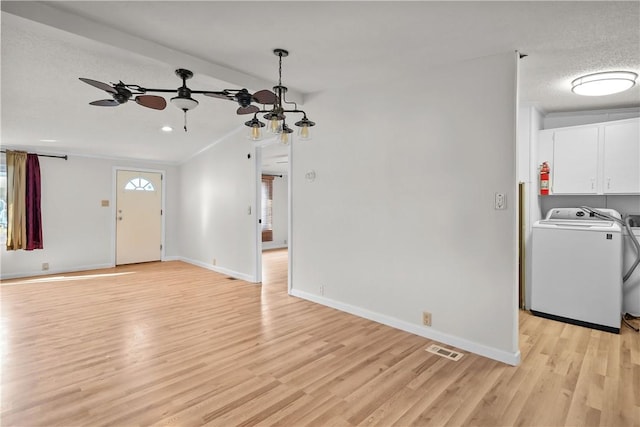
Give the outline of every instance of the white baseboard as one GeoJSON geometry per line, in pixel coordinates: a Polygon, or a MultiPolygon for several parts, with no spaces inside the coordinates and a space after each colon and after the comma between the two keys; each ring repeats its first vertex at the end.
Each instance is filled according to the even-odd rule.
{"type": "Polygon", "coordinates": [[[180,261],[184,260],[180,257],[178,256],[166,256],[162,258],[163,263],[165,261],[180,261]]]}
{"type": "Polygon", "coordinates": [[[210,270],[232,277],[249,282],[254,283],[258,283],[255,276],[252,276],[222,267],[209,264],[204,262],[183,257],[176,257],[176,260],[178,260],[210,270]]]}
{"type": "Polygon", "coordinates": [[[41,270],[24,272],[4,274],[3,273],[0,277],[3,280],[17,278],[30,277],[61,274],[68,273],[109,268],[113,268],[115,266],[112,264],[97,264],[93,265],[89,265],[73,267],[58,269],[53,269],[42,271],[41,270]]]}
{"type": "Polygon", "coordinates": [[[401,330],[446,344],[514,366],[520,364],[520,351],[513,353],[487,346],[471,341],[431,329],[425,329],[424,327],[362,308],[298,290],[292,288],[290,295],[304,299],[364,318],[401,330]]]}

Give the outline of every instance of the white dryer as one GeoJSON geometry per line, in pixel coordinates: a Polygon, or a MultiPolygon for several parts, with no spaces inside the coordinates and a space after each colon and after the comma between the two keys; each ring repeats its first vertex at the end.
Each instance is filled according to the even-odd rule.
{"type": "MultiPolygon", "coordinates": [[[[603,220],[581,208],[555,208],[548,211],[546,219],[534,223],[532,237],[532,262],[531,311],[534,315],[616,333],[620,332],[622,303],[622,279],[623,245],[621,226],[614,221],[603,220]]],[[[620,219],[620,213],[610,209],[597,210],[620,219]]]]}

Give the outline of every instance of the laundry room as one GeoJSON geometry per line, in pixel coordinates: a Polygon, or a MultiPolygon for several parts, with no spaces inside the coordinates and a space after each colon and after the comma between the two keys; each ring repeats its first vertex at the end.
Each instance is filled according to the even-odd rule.
{"type": "Polygon", "coordinates": [[[521,227],[520,262],[520,306],[539,316],[615,333],[625,326],[637,330],[640,323],[640,246],[637,242],[640,237],[640,107],[630,107],[572,112],[542,112],[534,106],[523,106],[520,110],[520,132],[518,136],[520,201],[519,214],[521,227]]]}

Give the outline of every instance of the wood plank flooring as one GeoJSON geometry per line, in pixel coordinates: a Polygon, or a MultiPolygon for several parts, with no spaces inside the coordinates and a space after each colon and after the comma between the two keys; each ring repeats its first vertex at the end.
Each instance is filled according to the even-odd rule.
{"type": "Polygon", "coordinates": [[[124,426],[147,425],[170,426],[268,426],[393,426],[640,426],[640,337],[628,328],[616,335],[534,317],[522,311],[520,321],[521,366],[513,367],[468,353],[457,363],[424,351],[432,341],[286,295],[287,253],[281,250],[264,253],[264,286],[247,283],[181,262],[152,263],[64,275],[2,281],[0,331],[1,403],[0,422],[1,426],[124,426]]]}

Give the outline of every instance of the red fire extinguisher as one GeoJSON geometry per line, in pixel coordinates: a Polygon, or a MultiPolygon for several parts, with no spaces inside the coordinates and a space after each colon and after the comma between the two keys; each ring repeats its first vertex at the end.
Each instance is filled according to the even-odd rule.
{"type": "Polygon", "coordinates": [[[549,166],[547,162],[543,162],[540,168],[540,195],[549,195],[549,178],[550,170],[549,166]]]}

